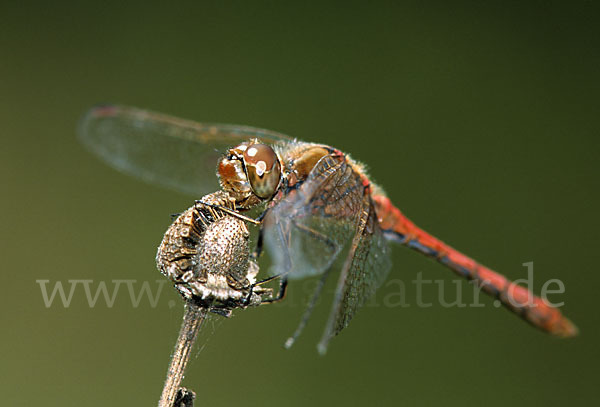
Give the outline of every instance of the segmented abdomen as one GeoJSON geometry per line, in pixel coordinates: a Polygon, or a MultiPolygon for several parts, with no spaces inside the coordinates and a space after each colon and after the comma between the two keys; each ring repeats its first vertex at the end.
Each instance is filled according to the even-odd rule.
{"type": "Polygon", "coordinates": [[[418,227],[401,213],[399,209],[394,206],[388,198],[382,195],[374,195],[372,198],[375,203],[379,224],[389,238],[438,261],[466,279],[473,280],[481,287],[483,291],[497,298],[505,307],[514,312],[533,325],[545,331],[558,336],[567,337],[576,335],[578,331],[575,325],[560,313],[558,309],[550,306],[543,300],[525,288],[514,283],[502,275],[480,264],[441,241],[418,227]]]}

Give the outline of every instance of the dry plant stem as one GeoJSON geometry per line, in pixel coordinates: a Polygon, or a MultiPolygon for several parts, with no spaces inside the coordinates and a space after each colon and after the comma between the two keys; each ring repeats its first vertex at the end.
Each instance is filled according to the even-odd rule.
{"type": "Polygon", "coordinates": [[[206,308],[199,307],[189,302],[186,302],[182,325],[180,331],[171,360],[162,394],[158,406],[161,407],[173,407],[177,392],[179,388],[184,375],[185,368],[188,361],[200,327],[205,318],[208,311],[206,308]]]}

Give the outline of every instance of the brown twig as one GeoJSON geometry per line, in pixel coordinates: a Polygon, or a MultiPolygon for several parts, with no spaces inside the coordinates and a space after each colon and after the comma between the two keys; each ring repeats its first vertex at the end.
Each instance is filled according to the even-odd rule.
{"type": "MultiPolygon", "coordinates": [[[[186,302],[183,321],[171,360],[162,394],[158,406],[161,407],[174,407],[177,394],[180,389],[180,385],[184,375],[185,368],[189,359],[191,351],[196,339],[199,330],[205,318],[208,311],[206,308],[198,306],[190,302],[186,302]]],[[[193,392],[184,389],[184,393],[185,399],[178,400],[178,405],[191,406],[193,402],[193,392]]]]}

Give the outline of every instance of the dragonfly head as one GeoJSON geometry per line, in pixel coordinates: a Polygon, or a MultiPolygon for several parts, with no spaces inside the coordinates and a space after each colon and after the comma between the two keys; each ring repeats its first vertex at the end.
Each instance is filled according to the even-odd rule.
{"type": "Polygon", "coordinates": [[[228,150],[227,154],[220,160],[218,167],[218,174],[222,188],[231,196],[236,199],[236,203],[242,208],[248,208],[272,197],[276,192],[282,178],[280,159],[271,147],[255,139],[241,144],[228,150]]]}

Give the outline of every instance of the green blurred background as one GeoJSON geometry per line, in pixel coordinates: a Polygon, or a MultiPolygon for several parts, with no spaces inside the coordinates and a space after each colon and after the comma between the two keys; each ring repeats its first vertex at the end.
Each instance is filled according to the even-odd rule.
{"type": "MultiPolygon", "coordinates": [[[[537,293],[547,279],[560,278],[566,286],[564,312],[581,327],[580,337],[562,341],[539,332],[485,298],[485,308],[418,308],[413,289],[406,292],[407,308],[384,306],[398,285],[383,285],[374,303],[359,312],[347,330],[333,340],[327,355],[320,358],[315,349],[325,321],[328,304],[324,301],[296,346],[287,352],[281,345],[297,324],[312,280],[295,282],[286,303],[236,312],[232,320],[212,319],[205,326],[184,383],[198,392],[198,406],[261,405],[421,405],[470,406],[580,405],[597,399],[598,371],[598,183],[600,52],[600,12],[595,2],[410,2],[352,3],[202,2],[170,4],[144,1],[71,3],[3,1],[0,7],[0,156],[3,276],[1,301],[2,357],[0,367],[2,406],[87,406],[156,405],[183,311],[176,293],[166,284],[156,308],[145,299],[135,308],[124,288],[111,309],[102,300],[90,309],[80,286],[66,309],[57,301],[46,309],[37,280],[68,283],[69,279],[150,281],[156,290],[155,251],[172,214],[189,206],[194,198],[159,189],[113,171],[82,148],[74,135],[78,119],[93,103],[110,102],[128,104],[196,120],[239,123],[271,128],[305,140],[332,144],[368,164],[372,176],[411,219],[447,242],[514,279],[526,275],[522,263],[534,261],[537,293]]],[[[395,247],[391,279],[414,280],[418,274],[452,284],[453,274],[403,247],[395,247]]],[[[434,300],[437,290],[425,288],[424,298],[434,300]]]]}

